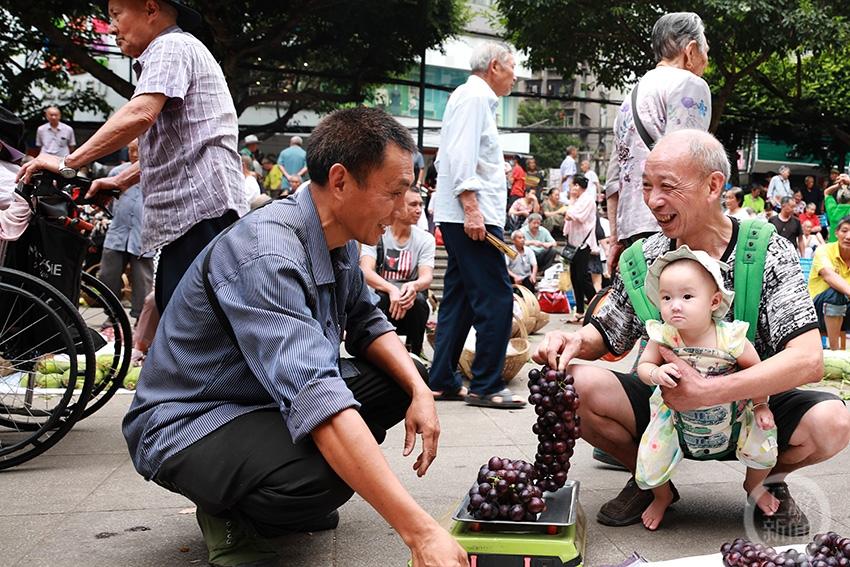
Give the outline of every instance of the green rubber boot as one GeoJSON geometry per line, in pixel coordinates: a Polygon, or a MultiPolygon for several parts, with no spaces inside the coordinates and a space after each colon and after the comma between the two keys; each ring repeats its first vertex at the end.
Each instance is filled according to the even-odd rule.
{"type": "Polygon", "coordinates": [[[196,517],[208,549],[210,565],[217,567],[262,566],[277,566],[279,557],[269,543],[251,530],[235,519],[229,518],[221,518],[210,515],[197,508],[196,517]]]}

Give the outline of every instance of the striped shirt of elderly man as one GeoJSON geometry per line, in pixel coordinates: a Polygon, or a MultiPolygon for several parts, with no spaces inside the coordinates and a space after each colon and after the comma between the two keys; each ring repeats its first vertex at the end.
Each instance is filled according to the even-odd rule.
{"type": "Polygon", "coordinates": [[[105,190],[125,191],[140,182],[144,200],[141,254],[160,249],[155,285],[157,308],[163,312],[187,268],[201,250],[222,230],[247,211],[237,145],[238,139],[237,116],[222,70],[203,43],[186,31],[201,26],[201,15],[177,0],[110,0],[106,6],[110,25],[109,29],[122,53],[135,59],[133,66],[137,81],[132,98],[83,144],[62,159],[42,153],[21,169],[18,178],[28,182],[35,171],[46,170],[73,178],[79,168],[122,148],[135,138],[139,140],[140,160],[117,176],[96,180],[89,191],[90,198],[105,190]]]}

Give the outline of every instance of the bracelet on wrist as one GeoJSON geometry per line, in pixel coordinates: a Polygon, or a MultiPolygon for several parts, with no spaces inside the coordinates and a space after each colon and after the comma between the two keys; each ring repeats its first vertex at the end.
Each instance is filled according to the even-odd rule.
{"type": "Polygon", "coordinates": [[[655,377],[657,372],[660,368],[659,366],[655,366],[651,371],[649,376],[650,382],[653,385],[658,385],[655,381],[655,377]]]}

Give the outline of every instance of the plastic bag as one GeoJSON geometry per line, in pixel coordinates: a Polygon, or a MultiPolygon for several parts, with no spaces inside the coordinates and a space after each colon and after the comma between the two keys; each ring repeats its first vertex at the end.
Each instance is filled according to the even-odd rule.
{"type": "Polygon", "coordinates": [[[749,401],[740,416],[741,426],[736,449],[736,456],[739,461],[748,467],[756,469],[768,469],[775,466],[778,454],[777,428],[773,428],[766,430],[761,429],[756,421],[752,401],[749,401]]]}
{"type": "Polygon", "coordinates": [[[557,292],[546,292],[542,291],[538,293],[538,301],[541,311],[548,313],[561,314],[570,312],[570,306],[564,293],[559,291],[557,292]]]}
{"type": "Polygon", "coordinates": [[[683,459],[683,452],[680,446],[672,411],[663,401],[660,387],[657,387],[650,399],[650,421],[640,441],[637,457],[635,479],[638,486],[645,490],[655,488],[669,481],[676,466],[683,459]]]}

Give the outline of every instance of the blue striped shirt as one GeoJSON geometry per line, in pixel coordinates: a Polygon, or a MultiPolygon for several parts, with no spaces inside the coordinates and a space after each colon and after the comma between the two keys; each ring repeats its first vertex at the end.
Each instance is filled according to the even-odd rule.
{"type": "Polygon", "coordinates": [[[277,201],[245,217],[215,244],[208,275],[216,296],[238,340],[238,350],[217,319],[204,291],[201,253],[180,282],[164,314],[139,380],[135,398],[123,422],[123,431],[136,469],[149,480],[165,460],[240,415],[263,408],[278,408],[294,440],[299,441],[325,420],[344,409],[360,407],[341,378],[350,376],[353,366],[340,359],[340,343],[345,332],[346,351],[358,357],[374,339],[394,329],[373,303],[358,264],[357,244],[352,240],[346,246],[329,251],[310,190],[299,190],[293,197],[277,201]]]}

